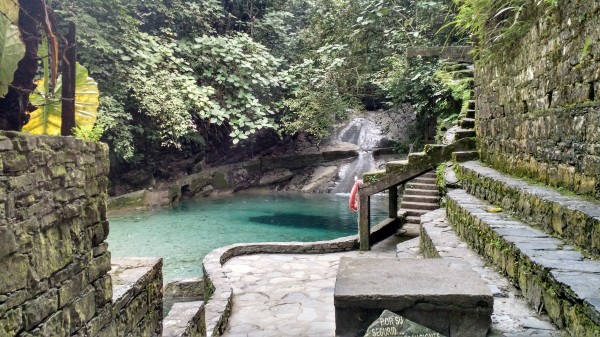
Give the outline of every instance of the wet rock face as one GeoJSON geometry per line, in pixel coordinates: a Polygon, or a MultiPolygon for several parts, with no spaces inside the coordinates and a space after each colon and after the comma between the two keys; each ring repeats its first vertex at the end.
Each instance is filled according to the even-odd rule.
{"type": "Polygon", "coordinates": [[[338,173],[339,179],[336,185],[332,190],[332,193],[349,193],[355,182],[355,177],[360,177],[363,173],[371,171],[377,167],[380,163],[373,157],[373,150],[382,146],[382,141],[386,143],[384,132],[381,127],[377,124],[372,116],[354,118],[347,126],[340,130],[336,138],[340,141],[356,144],[359,148],[358,157],[353,161],[341,166],[338,173]]]}
{"type": "Polygon", "coordinates": [[[496,168],[512,174],[529,176],[545,183],[566,188],[578,193],[600,197],[600,103],[600,62],[598,13],[600,3],[583,0],[575,0],[563,4],[541,18],[533,18],[532,30],[518,43],[519,48],[493,55],[490,59],[475,65],[476,86],[477,132],[482,152],[482,159],[496,168]],[[587,52],[583,52],[587,44],[587,52]]]}

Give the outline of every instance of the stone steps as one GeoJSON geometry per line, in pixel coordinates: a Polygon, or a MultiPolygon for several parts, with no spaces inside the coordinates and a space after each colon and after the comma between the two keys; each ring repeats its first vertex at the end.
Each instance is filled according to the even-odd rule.
{"type": "Polygon", "coordinates": [[[425,203],[421,202],[407,201],[403,199],[401,206],[402,209],[425,210],[434,210],[440,207],[438,203],[425,203]]]}
{"type": "Polygon", "coordinates": [[[430,183],[424,183],[412,182],[412,181],[407,183],[407,189],[427,190],[433,190],[437,191],[437,187],[434,182],[433,184],[430,183]]]}
{"type": "Polygon", "coordinates": [[[407,202],[428,203],[433,203],[437,204],[440,198],[436,195],[419,195],[415,194],[405,195],[407,194],[403,195],[402,200],[407,202]]]}
{"type": "Polygon", "coordinates": [[[420,176],[422,177],[418,177],[412,180],[411,182],[417,183],[432,184],[436,185],[436,178],[434,177],[426,177],[420,176]]]}
{"type": "Polygon", "coordinates": [[[412,215],[414,216],[406,216],[406,223],[409,224],[420,224],[421,218],[421,216],[420,215],[416,216],[412,215]]]}
{"type": "Polygon", "coordinates": [[[473,118],[464,118],[460,121],[460,125],[459,126],[464,129],[473,129],[475,126],[475,119],[473,118]]]}
{"type": "Polygon", "coordinates": [[[421,176],[414,179],[408,183],[402,197],[402,200],[400,206],[400,212],[404,213],[406,217],[406,223],[411,224],[420,224],[420,216],[432,210],[439,208],[439,194],[436,183],[436,177],[435,172],[431,171],[421,176]]]}
{"type": "Polygon", "coordinates": [[[425,189],[409,188],[404,191],[404,196],[439,196],[439,192],[436,188],[435,190],[431,189],[425,189]]]}
{"type": "Polygon", "coordinates": [[[473,109],[469,108],[469,110],[467,110],[466,117],[467,118],[475,118],[476,111],[473,107],[473,109]]]}
{"type": "Polygon", "coordinates": [[[551,188],[533,185],[521,179],[513,178],[503,174],[476,161],[456,164],[456,168],[458,176],[462,182],[463,188],[473,195],[486,200],[501,207],[506,210],[519,215],[520,219],[532,224],[549,234],[562,239],[568,244],[576,246],[596,258],[600,258],[600,204],[582,199],[575,196],[566,196],[551,188]]]}
{"type": "Polygon", "coordinates": [[[463,162],[475,160],[479,159],[479,152],[475,151],[462,151],[458,152],[454,152],[452,155],[452,161],[455,162],[463,162]]]}
{"type": "MultiPolygon", "coordinates": [[[[448,219],[456,233],[480,254],[486,258],[522,290],[524,296],[535,309],[546,311],[556,325],[569,331],[572,336],[597,336],[600,331],[600,261],[589,260],[573,246],[560,239],[552,237],[540,229],[534,228],[503,212],[497,213],[488,211],[495,206],[469,194],[463,190],[454,190],[447,193],[447,207],[448,219]]],[[[487,185],[477,185],[475,191],[487,192],[481,186],[491,187],[487,185]]],[[[522,186],[523,191],[528,191],[526,186],[522,186]]]]}
{"type": "MultiPolygon", "coordinates": [[[[458,259],[468,262],[472,269],[479,274],[481,278],[490,290],[494,298],[494,310],[492,316],[494,334],[489,332],[487,336],[505,336],[518,337],[533,336],[560,337],[565,336],[565,331],[560,331],[550,322],[550,318],[533,309],[520,294],[519,290],[510,284],[509,280],[491,268],[484,259],[467,246],[465,242],[455,234],[447,220],[445,209],[438,209],[422,216],[421,221],[419,240],[419,250],[425,259],[432,258],[438,258],[452,260],[458,259]]],[[[410,254],[411,250],[401,247],[397,249],[399,257],[410,254]]]]}
{"type": "Polygon", "coordinates": [[[476,134],[475,130],[469,129],[465,129],[461,128],[457,130],[456,129],[455,139],[459,140],[462,139],[467,138],[471,138],[476,136],[476,134]]]}

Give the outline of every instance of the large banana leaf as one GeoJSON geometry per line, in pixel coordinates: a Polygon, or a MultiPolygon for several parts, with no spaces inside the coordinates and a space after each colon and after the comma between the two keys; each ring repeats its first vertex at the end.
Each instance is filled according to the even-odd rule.
{"type": "MultiPolygon", "coordinates": [[[[23,130],[32,134],[53,135],[61,135],[61,112],[62,108],[61,103],[62,77],[58,79],[53,95],[51,95],[47,92],[48,88],[44,79],[38,80],[36,89],[30,96],[31,102],[39,108],[31,113],[31,117],[29,123],[24,126],[23,130]]],[[[99,103],[99,94],[97,83],[89,76],[86,68],[77,63],[76,68],[75,111],[76,126],[88,126],[93,125],[96,120],[99,103]]]]}
{"type": "Polygon", "coordinates": [[[15,72],[18,66],[18,62],[25,56],[25,46],[21,38],[21,34],[19,28],[14,24],[18,19],[19,8],[16,0],[0,0],[0,98],[4,97],[8,91],[9,85],[13,80],[15,72]]]}

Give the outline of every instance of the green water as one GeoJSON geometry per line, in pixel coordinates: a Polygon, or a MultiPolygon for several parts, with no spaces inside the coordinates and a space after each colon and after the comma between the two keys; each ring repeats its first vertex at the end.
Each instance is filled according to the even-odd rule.
{"type": "MultiPolygon", "coordinates": [[[[113,257],[131,257],[136,256],[163,257],[163,273],[166,281],[177,278],[198,277],[202,276],[201,261],[207,253],[216,248],[236,243],[328,240],[357,233],[357,213],[352,213],[347,206],[347,196],[312,194],[293,195],[285,194],[272,195],[268,194],[236,194],[183,202],[171,209],[152,212],[137,212],[109,216],[110,225],[109,248],[113,257]]],[[[372,197],[371,207],[372,223],[377,223],[387,217],[387,198],[372,197]]]]}

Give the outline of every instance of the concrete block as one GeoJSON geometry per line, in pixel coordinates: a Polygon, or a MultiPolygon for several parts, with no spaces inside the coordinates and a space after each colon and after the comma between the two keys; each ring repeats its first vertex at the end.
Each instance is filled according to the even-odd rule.
{"type": "Polygon", "coordinates": [[[491,315],[493,311],[493,297],[490,290],[468,264],[462,261],[435,259],[384,259],[364,258],[358,259],[342,258],[339,266],[334,293],[334,299],[336,322],[336,336],[363,336],[368,326],[386,309],[449,337],[458,336],[485,337],[491,324],[491,315]]]}

